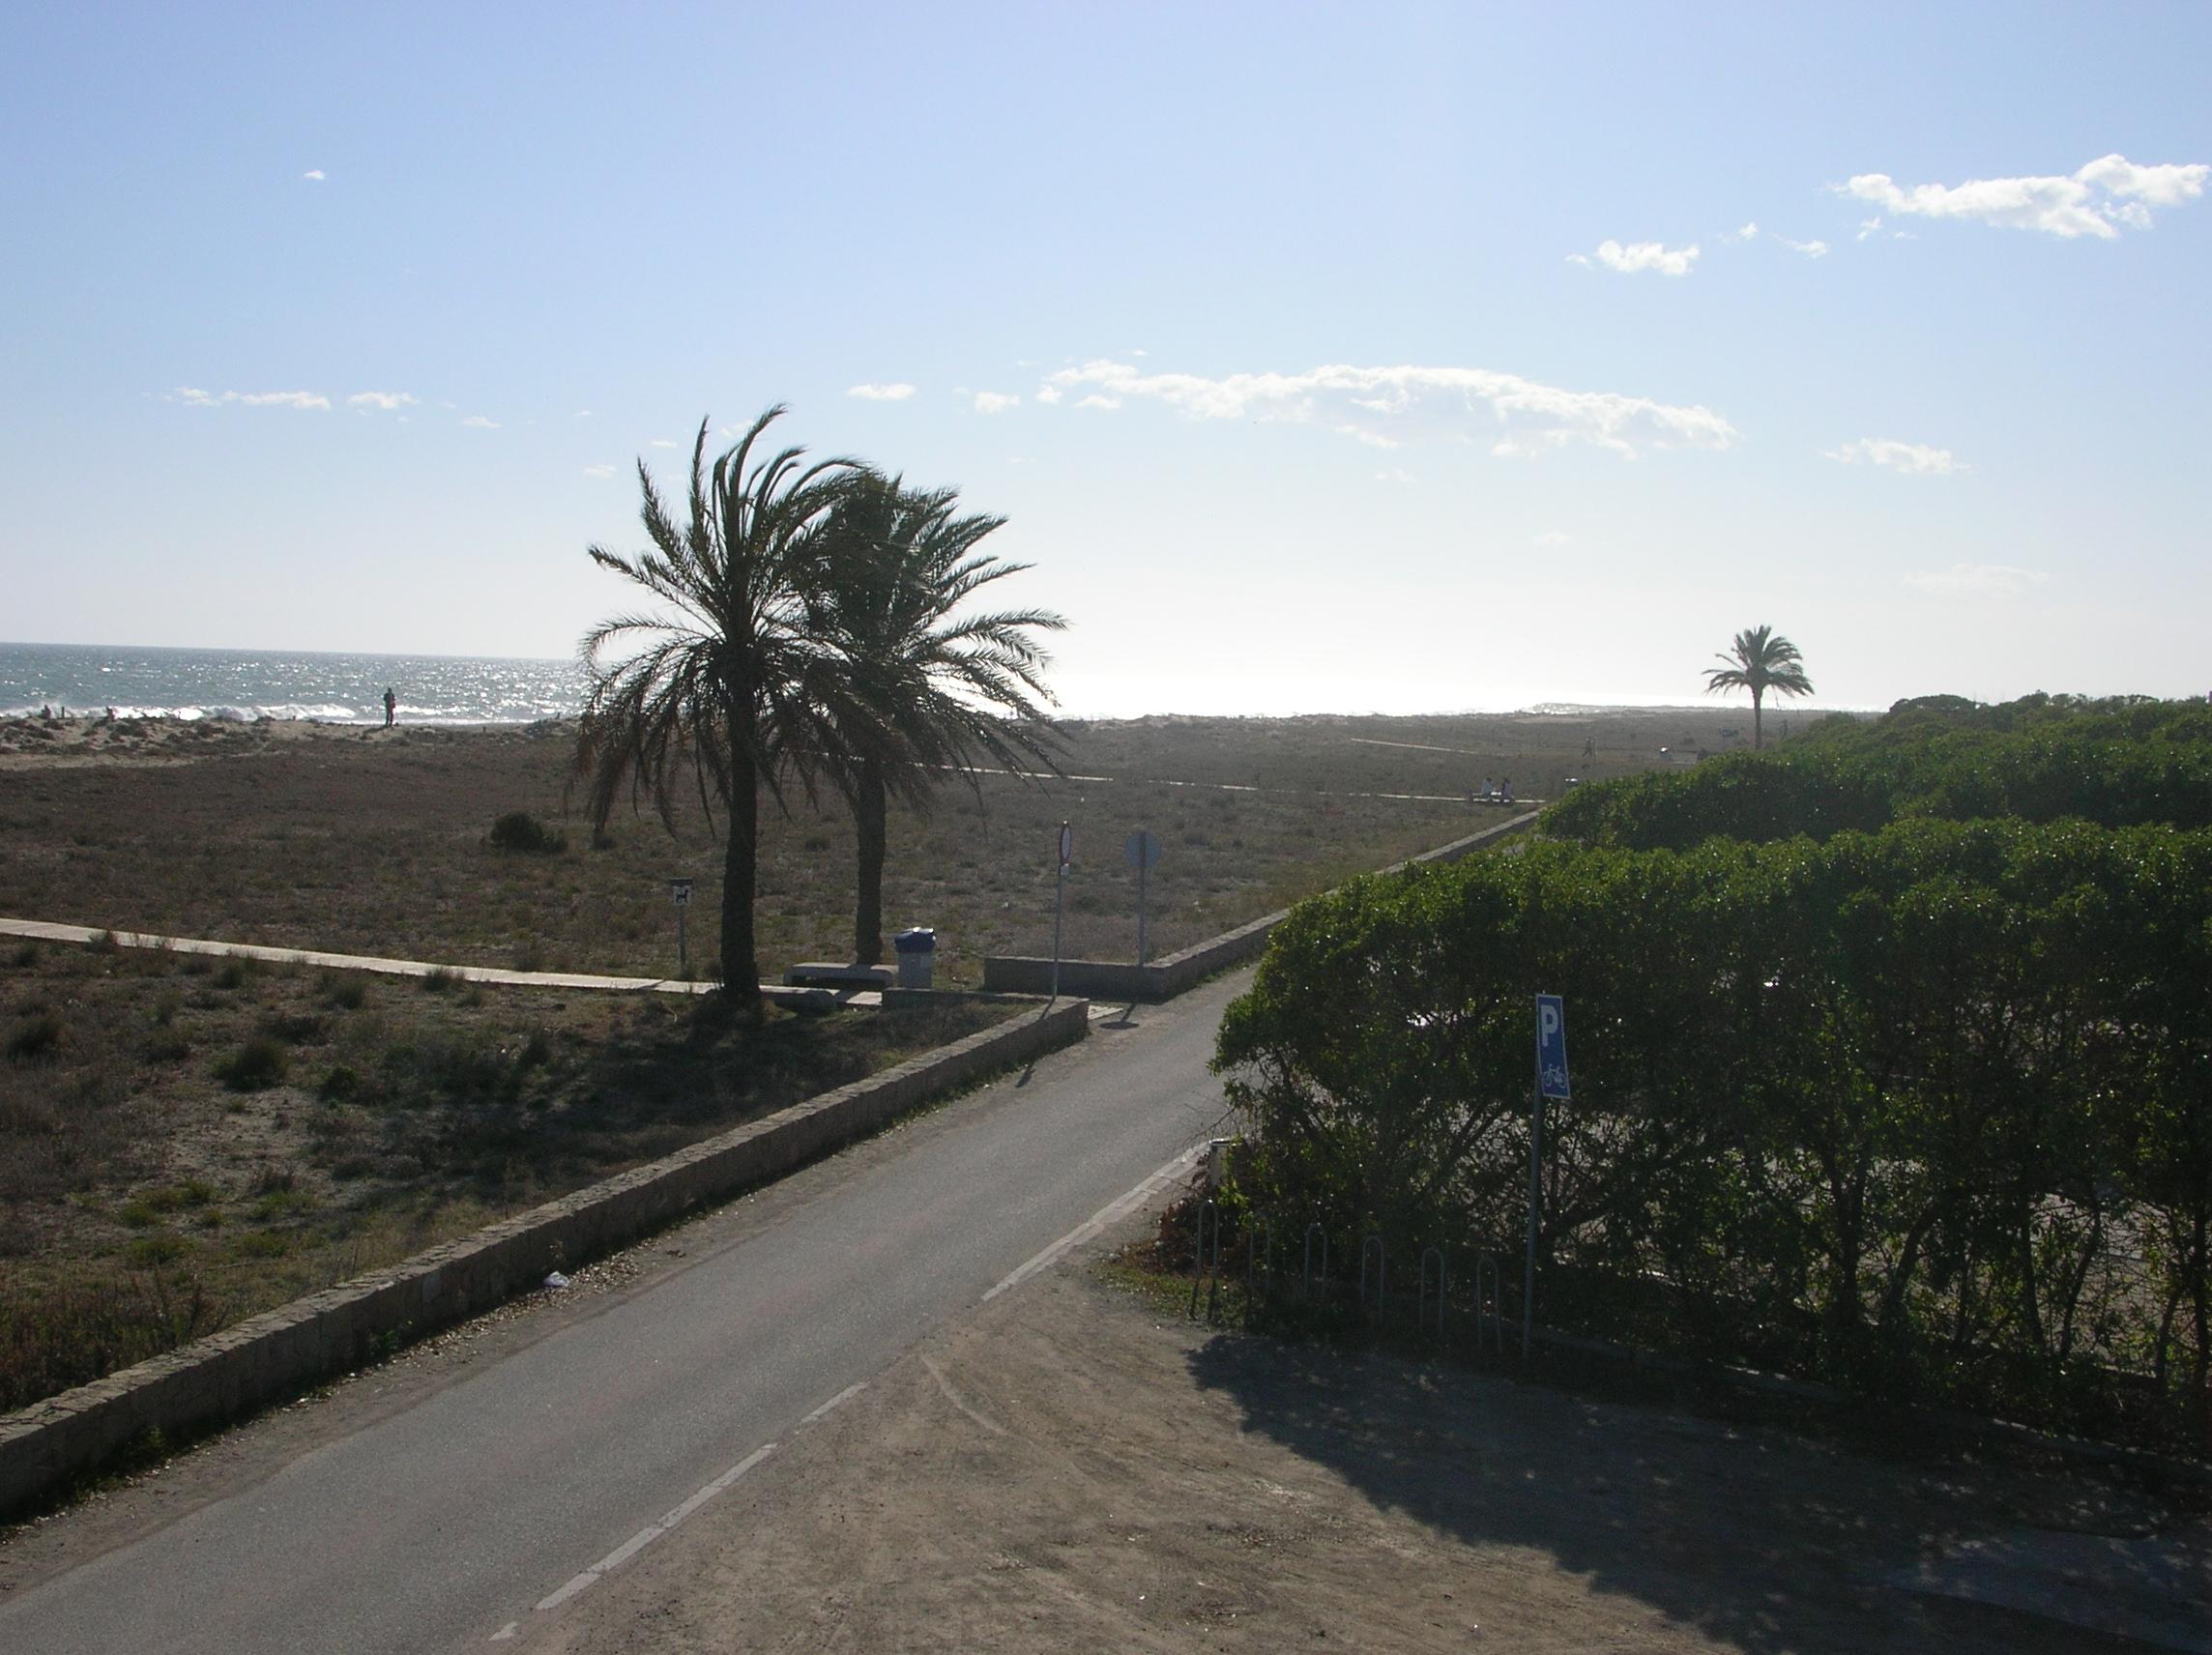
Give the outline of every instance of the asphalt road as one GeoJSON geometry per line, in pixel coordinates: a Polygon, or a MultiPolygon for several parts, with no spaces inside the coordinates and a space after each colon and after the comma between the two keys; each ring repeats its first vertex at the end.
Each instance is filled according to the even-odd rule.
{"type": "Polygon", "coordinates": [[[1026,1265],[1218,1128],[1222,1093],[1206,1069],[1222,1006],[1249,978],[1241,973],[1166,1006],[1137,1009],[1128,1028],[1095,1025],[1088,1042],[806,1173],[763,1198],[758,1218],[638,1289],[549,1316],[548,1331],[382,1410],[361,1406],[319,1437],[270,1434],[261,1465],[172,1467],[161,1515],[121,1529],[81,1509],[43,1526],[0,1605],[0,1648],[13,1655],[57,1652],[426,1652],[529,1642],[530,1634],[895,1359],[924,1332],[1019,1280],[1026,1265]]]}

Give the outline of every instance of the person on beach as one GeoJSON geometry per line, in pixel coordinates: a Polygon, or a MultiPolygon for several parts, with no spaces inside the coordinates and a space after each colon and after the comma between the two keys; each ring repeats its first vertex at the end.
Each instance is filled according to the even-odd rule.
{"type": "Polygon", "coordinates": [[[386,716],[384,728],[392,728],[395,721],[396,695],[393,689],[388,685],[383,698],[386,716]]]}

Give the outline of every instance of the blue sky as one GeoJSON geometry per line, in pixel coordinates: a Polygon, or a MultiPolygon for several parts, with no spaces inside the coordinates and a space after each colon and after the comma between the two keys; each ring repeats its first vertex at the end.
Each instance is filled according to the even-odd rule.
{"type": "Polygon", "coordinates": [[[1001,590],[1069,615],[1054,679],[1071,713],[1441,711],[1571,701],[1689,701],[1733,631],[1766,622],[1797,641],[1825,706],[1879,706],[1906,694],[2209,690],[2212,366],[2212,8],[1247,7],[190,8],[15,5],[0,24],[0,638],[553,656],[627,596],[583,548],[635,546],[636,460],[676,484],[702,416],[720,430],[784,400],[792,441],[864,457],[1009,518],[996,549],[1036,567],[1001,590]]]}

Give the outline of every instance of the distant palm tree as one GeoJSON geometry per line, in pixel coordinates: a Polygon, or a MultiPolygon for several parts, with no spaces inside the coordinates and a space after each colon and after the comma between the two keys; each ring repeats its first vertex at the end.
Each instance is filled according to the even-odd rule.
{"type": "Polygon", "coordinates": [[[1063,629],[1063,617],[1039,608],[959,614],[977,591],[1032,566],[1001,561],[976,549],[1005,520],[986,514],[957,515],[957,490],[910,490],[900,479],[870,475],[858,480],[835,507],[821,543],[826,566],[811,588],[814,633],[834,643],[843,661],[817,681],[817,701],[830,733],[828,773],[852,805],[858,841],[855,962],[873,966],[883,959],[882,882],[887,851],[887,800],[893,795],[919,810],[949,773],[974,782],[986,763],[1023,776],[1052,770],[1051,695],[1041,677],[1050,660],[1033,633],[1063,629]]]}
{"type": "Polygon", "coordinates": [[[709,470],[704,458],[709,424],[703,421],[693,449],[687,521],[672,518],[641,458],[641,519],[653,548],[632,559],[592,545],[592,560],[642,586],[659,605],[655,613],[619,616],[591,629],[579,646],[591,682],[579,734],[575,767],[585,776],[595,828],[601,828],[626,791],[633,805],[646,796],[672,828],[673,788],[688,775],[711,818],[717,802],[727,815],[720,955],[726,1007],[758,1016],[760,1000],[754,927],[759,796],[764,785],[780,801],[783,769],[822,746],[816,705],[806,691],[823,670],[824,646],[813,632],[806,588],[819,566],[817,539],[832,508],[861,471],[843,458],[801,464],[802,450],[788,448],[756,461],[755,445],[785,409],[771,406],[709,470]]]}
{"type": "Polygon", "coordinates": [[[1754,703],[1755,751],[1762,747],[1761,705],[1767,690],[1797,696],[1813,693],[1814,686],[1804,673],[1798,649],[1790,641],[1764,624],[1736,633],[1730,651],[1716,657],[1732,663],[1719,669],[1706,669],[1708,694],[1734,688],[1748,688],[1754,703]]]}

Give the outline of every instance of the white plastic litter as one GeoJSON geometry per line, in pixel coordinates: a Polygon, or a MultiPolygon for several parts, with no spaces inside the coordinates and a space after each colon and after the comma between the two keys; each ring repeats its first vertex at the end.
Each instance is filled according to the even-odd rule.
{"type": "Polygon", "coordinates": [[[543,1285],[547,1290],[566,1290],[570,1284],[568,1277],[558,1271],[553,1271],[545,1277],[543,1285]]]}

